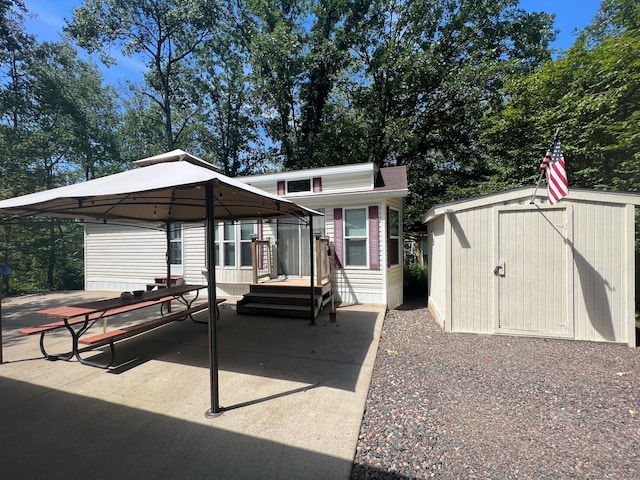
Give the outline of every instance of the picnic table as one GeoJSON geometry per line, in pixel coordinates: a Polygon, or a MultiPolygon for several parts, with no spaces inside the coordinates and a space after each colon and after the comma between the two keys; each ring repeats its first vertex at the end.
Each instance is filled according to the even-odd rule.
{"type": "MultiPolygon", "coordinates": [[[[148,331],[177,320],[181,321],[188,317],[195,322],[206,323],[194,319],[193,314],[208,308],[208,302],[195,304],[200,291],[208,286],[183,284],[159,290],[143,292],[139,295],[133,295],[40,310],[35,313],[57,319],[57,321],[34,327],[25,328],[18,331],[25,336],[40,333],[40,348],[45,358],[52,360],[69,360],[74,357],[83,364],[104,368],[111,367],[115,359],[115,342],[148,331]],[[154,305],[161,305],[161,316],[138,324],[107,331],[107,321],[111,317],[154,305]],[[46,333],[65,328],[71,335],[71,351],[61,355],[52,355],[46,351],[44,341],[46,333]],[[107,344],[110,346],[111,358],[108,364],[97,364],[82,357],[81,353],[107,344]],[[174,300],[186,307],[175,312],[165,314],[164,305],[174,300]],[[99,321],[103,322],[103,333],[88,336],[84,334],[99,321]],[[192,297],[186,296],[195,293],[192,297]]],[[[218,298],[215,306],[226,300],[218,298]]]]}

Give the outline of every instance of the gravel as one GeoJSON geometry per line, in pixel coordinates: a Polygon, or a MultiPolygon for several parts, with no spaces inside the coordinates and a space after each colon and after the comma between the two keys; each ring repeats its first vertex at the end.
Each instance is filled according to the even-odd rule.
{"type": "Polygon", "coordinates": [[[443,332],[423,305],[405,305],[386,314],[352,470],[352,480],[369,479],[636,479],[640,478],[640,351],[627,346],[552,339],[448,333],[443,332]]]}

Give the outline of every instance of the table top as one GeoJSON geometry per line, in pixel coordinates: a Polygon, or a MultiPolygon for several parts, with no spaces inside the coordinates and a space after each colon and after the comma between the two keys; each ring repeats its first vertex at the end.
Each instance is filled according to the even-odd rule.
{"type": "Polygon", "coordinates": [[[149,302],[155,302],[166,297],[172,297],[176,298],[190,292],[207,288],[207,285],[195,285],[183,284],[168,288],[164,288],[148,292],[144,292],[139,296],[133,296],[126,298],[120,297],[76,304],[68,306],[62,306],[36,311],[37,314],[60,318],[71,318],[115,309],[128,306],[132,306],[149,302]]]}

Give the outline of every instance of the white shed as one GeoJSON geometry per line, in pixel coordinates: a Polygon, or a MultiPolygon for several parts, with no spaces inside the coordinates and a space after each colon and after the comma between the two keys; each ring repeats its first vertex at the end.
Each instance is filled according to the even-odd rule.
{"type": "Polygon", "coordinates": [[[429,309],[445,331],[538,336],[606,342],[624,343],[635,347],[636,258],[635,253],[635,206],[640,205],[640,194],[571,189],[568,197],[552,206],[548,203],[546,189],[539,189],[532,204],[533,188],[527,187],[435,206],[423,217],[428,229],[429,267],[429,309]]]}

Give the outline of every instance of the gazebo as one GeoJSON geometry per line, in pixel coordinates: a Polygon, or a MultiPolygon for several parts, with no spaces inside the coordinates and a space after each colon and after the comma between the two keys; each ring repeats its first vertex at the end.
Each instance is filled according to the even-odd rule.
{"type": "MultiPolygon", "coordinates": [[[[0,213],[23,216],[43,216],[90,220],[106,223],[165,223],[169,232],[169,224],[179,222],[202,223],[206,224],[206,253],[208,276],[210,384],[211,388],[211,406],[205,415],[214,417],[221,412],[218,393],[218,373],[215,307],[216,303],[214,230],[216,221],[233,221],[249,219],[274,219],[286,217],[310,218],[319,213],[225,176],[209,163],[182,150],[174,151],[137,161],[134,169],[84,182],[0,201],[0,213]]],[[[310,303],[314,303],[314,274],[312,270],[311,276],[310,303]]],[[[1,313],[0,309],[0,363],[2,358],[1,313]]],[[[167,283],[171,280],[167,261],[167,283]]],[[[313,244],[312,228],[309,243],[313,244]]]]}

